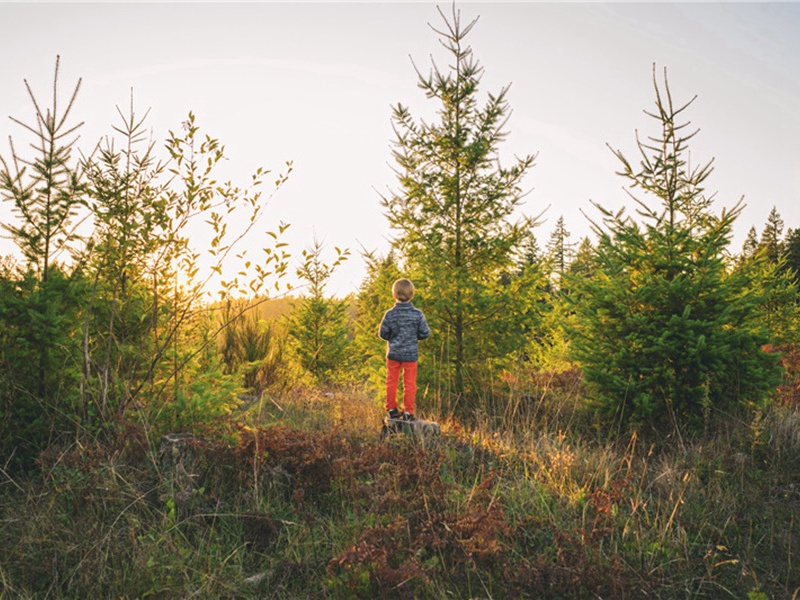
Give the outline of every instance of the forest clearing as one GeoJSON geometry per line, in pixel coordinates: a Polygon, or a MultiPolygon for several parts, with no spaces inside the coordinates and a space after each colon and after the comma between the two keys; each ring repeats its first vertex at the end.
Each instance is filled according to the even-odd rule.
{"type": "Polygon", "coordinates": [[[800,599],[800,226],[788,227],[775,207],[764,225],[752,227],[742,248],[732,248],[733,228],[745,204],[715,199],[712,159],[691,155],[698,131],[689,118],[696,98],[674,98],[666,68],[652,65],[652,102],[642,119],[632,118],[634,154],[609,146],[630,204],[624,211],[591,202],[592,234],[572,243],[563,215],[545,244],[536,237],[539,218],[520,212],[536,153],[499,160],[511,124],[508,88],[483,93],[481,66],[468,42],[474,24],[453,4],[432,27],[447,58],[415,73],[420,93],[436,112],[424,119],[400,102],[391,108],[394,187],[376,196],[394,235],[386,252],[361,248],[366,274],[357,292],[339,298],[327,291],[333,274],[354,257],[352,250],[314,239],[295,257],[285,237],[290,224],[270,220],[269,203],[297,173],[289,160],[276,170],[258,166],[246,183],[223,181],[228,152],[193,111],[163,140],[152,140],[148,117],[131,99],[105,137],[88,150],[77,143],[81,124],[72,118],[82,81],[64,88],[57,57],[51,96],[42,97],[25,81],[33,117],[11,116],[19,135],[0,156],[0,197],[14,217],[2,225],[16,250],[0,261],[0,598],[695,598],[800,599]],[[378,331],[400,278],[414,281],[413,305],[425,312],[431,331],[419,337],[418,424],[385,427],[387,348],[378,331]]]}

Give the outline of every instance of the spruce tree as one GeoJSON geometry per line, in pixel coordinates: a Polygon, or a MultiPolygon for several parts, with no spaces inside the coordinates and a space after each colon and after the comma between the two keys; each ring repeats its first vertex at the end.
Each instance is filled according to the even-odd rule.
{"type": "Polygon", "coordinates": [[[530,266],[540,264],[543,259],[543,253],[535,236],[532,228],[524,233],[517,254],[516,262],[519,272],[530,266]]]}
{"type": "Polygon", "coordinates": [[[506,351],[507,334],[514,312],[508,305],[516,299],[500,282],[503,274],[512,271],[514,254],[526,229],[526,222],[513,220],[522,199],[521,181],[534,162],[533,155],[515,160],[509,168],[499,164],[498,148],[506,136],[505,128],[510,112],[506,87],[479,104],[478,92],[483,70],[465,39],[477,21],[462,23],[460,11],[454,9],[449,19],[440,11],[444,28],[435,30],[450,58],[446,70],[434,63],[426,76],[417,69],[420,87],[437,106],[437,120],[416,120],[407,107],[397,104],[392,114],[396,137],[393,153],[401,189],[382,200],[390,223],[396,234],[393,244],[405,272],[418,288],[418,301],[425,311],[434,332],[430,345],[444,349],[443,368],[439,375],[451,382],[453,395],[461,396],[480,361],[506,351]]]}
{"type": "Polygon", "coordinates": [[[755,281],[743,270],[728,271],[726,257],[734,221],[741,211],[741,203],[716,215],[711,210],[711,201],[703,189],[712,170],[711,163],[690,166],[688,144],[696,132],[686,132],[689,123],[678,121],[693,100],[681,106],[674,105],[665,74],[663,86],[658,85],[654,68],[653,80],[656,96],[656,111],[646,113],[657,121],[661,132],[643,140],[637,137],[639,164],[631,163],[620,150],[613,151],[622,164],[621,175],[628,180],[630,192],[637,205],[639,220],[599,207],[605,222],[595,228],[599,238],[595,277],[570,279],[577,292],[573,297],[577,319],[571,333],[573,355],[583,367],[585,378],[591,389],[598,409],[613,421],[679,432],[688,424],[700,425],[715,409],[731,409],[749,401],[761,401],[777,380],[778,368],[774,357],[760,350],[768,337],[757,318],[773,283],[769,280],[755,281]]]}

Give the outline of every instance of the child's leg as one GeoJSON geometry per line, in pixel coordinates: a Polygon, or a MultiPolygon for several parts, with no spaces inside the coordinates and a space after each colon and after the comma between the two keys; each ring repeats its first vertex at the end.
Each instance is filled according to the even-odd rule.
{"type": "Polygon", "coordinates": [[[386,410],[388,411],[397,408],[397,390],[399,379],[401,363],[397,361],[387,359],[386,390],[386,410]]]}
{"type": "Polygon", "coordinates": [[[404,398],[404,411],[409,413],[414,414],[414,408],[415,396],[417,389],[416,383],[417,371],[417,362],[402,362],[403,368],[404,398]]]}

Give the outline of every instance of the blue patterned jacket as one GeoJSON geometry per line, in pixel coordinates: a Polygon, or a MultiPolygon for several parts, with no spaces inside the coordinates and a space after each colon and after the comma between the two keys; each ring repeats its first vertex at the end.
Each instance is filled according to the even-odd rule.
{"type": "Polygon", "coordinates": [[[388,342],[387,359],[404,362],[414,362],[418,360],[418,341],[425,339],[430,336],[430,329],[422,312],[414,307],[411,302],[397,302],[394,307],[386,312],[380,325],[379,336],[388,342]]]}

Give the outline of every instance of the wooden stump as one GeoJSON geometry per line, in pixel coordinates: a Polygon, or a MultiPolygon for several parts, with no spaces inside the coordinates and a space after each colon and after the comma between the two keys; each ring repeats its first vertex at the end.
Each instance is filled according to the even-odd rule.
{"type": "Polygon", "coordinates": [[[405,421],[407,420],[386,418],[381,433],[382,440],[390,435],[401,433],[409,435],[422,440],[428,440],[439,436],[441,432],[438,423],[430,421],[423,420],[405,421]]]}
{"type": "Polygon", "coordinates": [[[193,490],[197,487],[200,476],[197,452],[197,445],[203,441],[190,434],[171,433],[163,436],[161,440],[160,451],[160,461],[165,480],[167,484],[168,494],[178,504],[186,502],[191,495],[193,490]]]}

